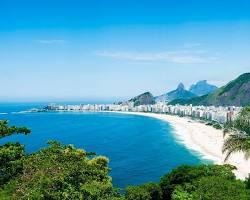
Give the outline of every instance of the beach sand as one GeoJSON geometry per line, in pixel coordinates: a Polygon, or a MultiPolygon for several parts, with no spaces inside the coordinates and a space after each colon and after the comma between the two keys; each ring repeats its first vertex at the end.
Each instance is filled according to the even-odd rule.
{"type": "MultiPolygon", "coordinates": [[[[118,112],[121,113],[139,115],[143,116],[156,118],[167,122],[171,125],[174,130],[175,138],[176,136],[177,141],[185,145],[189,149],[198,153],[202,158],[207,159],[212,161],[216,164],[224,164],[224,157],[225,157],[222,153],[222,148],[224,139],[223,136],[223,131],[214,128],[205,124],[188,118],[175,116],[171,115],[150,113],[132,112],[118,112]]],[[[242,179],[246,178],[250,172],[250,160],[245,160],[243,153],[236,153],[231,156],[225,164],[230,164],[235,166],[238,168],[234,172],[237,178],[242,179]]]]}

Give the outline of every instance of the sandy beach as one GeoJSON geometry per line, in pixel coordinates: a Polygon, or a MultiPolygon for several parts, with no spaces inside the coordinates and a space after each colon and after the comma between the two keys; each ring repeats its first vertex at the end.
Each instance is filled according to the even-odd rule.
{"type": "MultiPolygon", "coordinates": [[[[165,121],[169,123],[175,131],[174,132],[177,141],[185,145],[187,148],[200,154],[201,157],[205,159],[212,160],[216,164],[224,164],[224,157],[225,157],[222,153],[222,148],[224,139],[222,130],[218,130],[210,126],[204,124],[197,121],[192,120],[188,118],[162,114],[149,113],[131,112],[118,112],[121,113],[139,115],[156,118],[165,121]]],[[[237,170],[234,171],[237,178],[241,179],[245,179],[250,172],[250,160],[246,161],[242,153],[238,153],[233,155],[232,155],[226,163],[236,166],[237,170]]]]}

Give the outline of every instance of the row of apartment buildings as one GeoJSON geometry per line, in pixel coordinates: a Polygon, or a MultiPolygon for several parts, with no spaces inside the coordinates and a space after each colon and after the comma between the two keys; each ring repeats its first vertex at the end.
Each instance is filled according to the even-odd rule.
{"type": "Polygon", "coordinates": [[[209,106],[194,106],[190,105],[186,106],[180,105],[168,105],[163,103],[159,103],[152,105],[146,105],[134,106],[133,103],[128,103],[126,104],[92,104],[70,105],[63,105],[51,104],[46,107],[45,110],[54,111],[111,111],[134,112],[144,112],[163,113],[175,115],[192,117],[200,119],[205,119],[211,121],[215,121],[221,123],[225,123],[234,120],[237,115],[241,109],[241,107],[236,107],[232,106],[228,107],[219,106],[221,107],[209,106]]]}

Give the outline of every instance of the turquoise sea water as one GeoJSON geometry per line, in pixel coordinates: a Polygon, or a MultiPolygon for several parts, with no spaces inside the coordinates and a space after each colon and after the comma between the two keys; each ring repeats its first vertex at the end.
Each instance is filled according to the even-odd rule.
{"type": "Polygon", "coordinates": [[[123,188],[129,185],[133,185],[140,184],[151,181],[158,181],[160,177],[175,167],[182,164],[196,164],[206,162],[194,153],[189,151],[175,140],[172,127],[167,123],[157,119],[141,116],[112,113],[82,112],[20,113],[14,113],[36,107],[40,107],[47,104],[26,104],[28,103],[16,104],[13,103],[9,104],[0,104],[0,119],[8,119],[12,125],[17,125],[26,126],[32,129],[32,134],[27,136],[19,135],[11,136],[0,140],[0,144],[10,141],[18,141],[26,145],[26,149],[29,153],[37,150],[45,146],[48,140],[57,140],[65,144],[73,144],[77,147],[109,157],[110,161],[111,174],[115,186],[123,188]]]}

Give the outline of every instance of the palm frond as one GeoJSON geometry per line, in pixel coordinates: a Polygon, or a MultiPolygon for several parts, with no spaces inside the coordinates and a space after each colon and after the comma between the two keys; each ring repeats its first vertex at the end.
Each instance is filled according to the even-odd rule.
{"type": "Polygon", "coordinates": [[[244,152],[245,156],[245,158],[249,158],[250,156],[250,137],[244,133],[238,132],[237,134],[233,134],[229,135],[229,136],[225,141],[222,150],[223,153],[227,153],[226,154],[225,160],[226,162],[232,153],[240,152],[244,152]]]}

